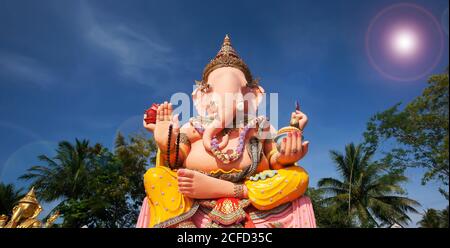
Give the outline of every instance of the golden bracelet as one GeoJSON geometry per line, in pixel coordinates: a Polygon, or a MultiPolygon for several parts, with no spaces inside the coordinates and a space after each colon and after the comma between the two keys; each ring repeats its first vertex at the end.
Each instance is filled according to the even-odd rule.
{"type": "Polygon", "coordinates": [[[279,152],[278,151],[275,147],[274,149],[271,150],[267,156],[269,162],[270,164],[270,160],[273,155],[279,152]]]}
{"type": "Polygon", "coordinates": [[[183,157],[183,159],[186,159],[187,155],[185,149],[180,146],[179,150],[181,153],[183,157]]]}
{"type": "Polygon", "coordinates": [[[242,184],[234,184],[233,190],[234,192],[234,197],[237,198],[243,198],[244,196],[244,185],[242,184]]]}

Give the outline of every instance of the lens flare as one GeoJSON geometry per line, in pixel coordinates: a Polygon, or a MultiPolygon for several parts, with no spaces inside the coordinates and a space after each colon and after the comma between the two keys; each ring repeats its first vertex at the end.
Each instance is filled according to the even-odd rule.
{"type": "Polygon", "coordinates": [[[393,35],[391,44],[393,52],[403,57],[406,57],[413,56],[417,50],[418,44],[417,46],[418,41],[417,34],[410,30],[401,30],[393,35]]]}
{"type": "Polygon", "coordinates": [[[371,20],[366,33],[366,51],[370,64],[383,76],[391,80],[400,81],[414,81],[421,80],[429,75],[440,61],[442,57],[444,49],[444,34],[441,25],[433,15],[425,9],[415,4],[403,3],[389,6],[381,11],[371,20]]]}

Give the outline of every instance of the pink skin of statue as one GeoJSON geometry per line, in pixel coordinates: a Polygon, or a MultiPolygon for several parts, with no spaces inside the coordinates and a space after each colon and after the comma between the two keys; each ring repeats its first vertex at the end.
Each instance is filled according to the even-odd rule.
{"type": "MultiPolygon", "coordinates": [[[[229,164],[224,164],[213,156],[210,151],[211,138],[220,133],[228,120],[232,120],[236,113],[236,101],[223,101],[213,97],[222,96],[226,93],[243,94],[252,93],[254,98],[246,98],[245,113],[256,111],[263,92],[262,87],[248,88],[244,74],[240,70],[230,67],[223,67],[215,70],[207,77],[210,84],[209,92],[193,91],[193,97],[197,112],[204,115],[209,114],[208,106],[211,99],[217,100],[217,113],[219,118],[216,122],[217,126],[209,126],[205,128],[205,134],[201,135],[188,123],[180,127],[177,116],[172,116],[172,104],[165,102],[159,105],[156,117],[156,124],[148,124],[144,122],[144,127],[153,133],[156,143],[164,155],[167,150],[168,130],[170,124],[174,125],[170,146],[171,152],[174,148],[176,136],[179,132],[187,135],[191,145],[184,147],[187,157],[182,159],[184,168],[177,171],[179,191],[189,197],[197,199],[211,199],[234,196],[234,184],[228,181],[214,178],[198,171],[208,172],[219,169],[227,170],[244,168],[250,164],[251,160],[248,154],[244,152],[241,158],[229,164]]],[[[266,156],[277,146],[273,141],[264,146],[264,154],[259,171],[267,169],[279,169],[286,165],[292,164],[303,158],[308,151],[309,141],[303,142],[301,132],[292,132],[283,141],[279,152],[268,160],[266,156]]],[[[233,150],[238,144],[239,132],[231,132],[228,137],[219,137],[221,151],[233,150]]],[[[300,130],[304,129],[308,121],[307,115],[298,110],[292,113],[298,120],[300,130]]],[[[244,198],[247,198],[247,190],[244,186],[244,198]]],[[[246,140],[254,133],[254,129],[247,136],[246,140]]]]}

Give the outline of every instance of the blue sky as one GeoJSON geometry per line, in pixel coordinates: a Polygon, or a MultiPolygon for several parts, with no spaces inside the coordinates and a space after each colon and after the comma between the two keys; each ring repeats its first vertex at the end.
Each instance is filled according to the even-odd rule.
{"type": "MultiPolygon", "coordinates": [[[[343,150],[346,143],[361,141],[366,122],[373,114],[400,102],[407,102],[420,94],[426,85],[426,78],[408,82],[397,82],[380,75],[369,62],[365,50],[365,34],[372,18],[383,9],[400,1],[270,1],[157,1],[47,1],[0,1],[0,181],[24,184],[16,179],[30,166],[37,163],[36,156],[44,153],[51,155],[58,141],[86,138],[111,148],[115,134],[119,131],[129,133],[141,129],[142,113],[151,103],[165,101],[175,92],[191,93],[194,80],[199,79],[204,66],[216,53],[226,33],[230,34],[234,47],[250,67],[253,74],[261,78],[261,84],[267,92],[279,92],[280,119],[287,124],[295,100],[299,100],[310,121],[305,134],[311,143],[309,155],[301,163],[310,173],[311,185],[315,186],[319,178],[337,175],[329,157],[329,149],[343,150]]],[[[410,181],[406,186],[410,197],[421,202],[424,208],[443,208],[449,204],[437,191],[437,184],[419,185],[423,170],[408,170],[410,181]]],[[[444,55],[431,73],[442,73],[448,64],[448,1],[444,0],[406,1],[425,7],[444,26],[444,55]]],[[[413,226],[421,216],[414,216],[413,226]]]]}

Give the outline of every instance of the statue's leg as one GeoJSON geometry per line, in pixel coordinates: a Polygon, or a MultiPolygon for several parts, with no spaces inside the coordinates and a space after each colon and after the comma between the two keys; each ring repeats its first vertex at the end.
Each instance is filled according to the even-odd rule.
{"type": "Polygon", "coordinates": [[[316,222],[312,205],[310,199],[306,196],[301,196],[290,203],[282,205],[270,210],[253,210],[250,212],[250,216],[256,228],[271,228],[275,227],[282,228],[316,228],[316,222]]]}
{"type": "Polygon", "coordinates": [[[158,166],[148,170],[144,176],[144,185],[148,201],[150,220],[149,227],[169,227],[181,223],[189,218],[189,211],[193,211],[193,202],[191,198],[186,197],[178,191],[177,173],[166,167],[158,166]]]}
{"type": "Polygon", "coordinates": [[[273,171],[264,171],[258,174],[268,174],[265,179],[261,176],[253,177],[253,180],[250,179],[245,182],[248,190],[248,195],[253,206],[260,210],[268,210],[276,207],[288,202],[290,202],[302,196],[306,191],[309,181],[309,177],[306,171],[302,167],[296,166],[290,166],[276,171],[273,176],[273,171]]]}

